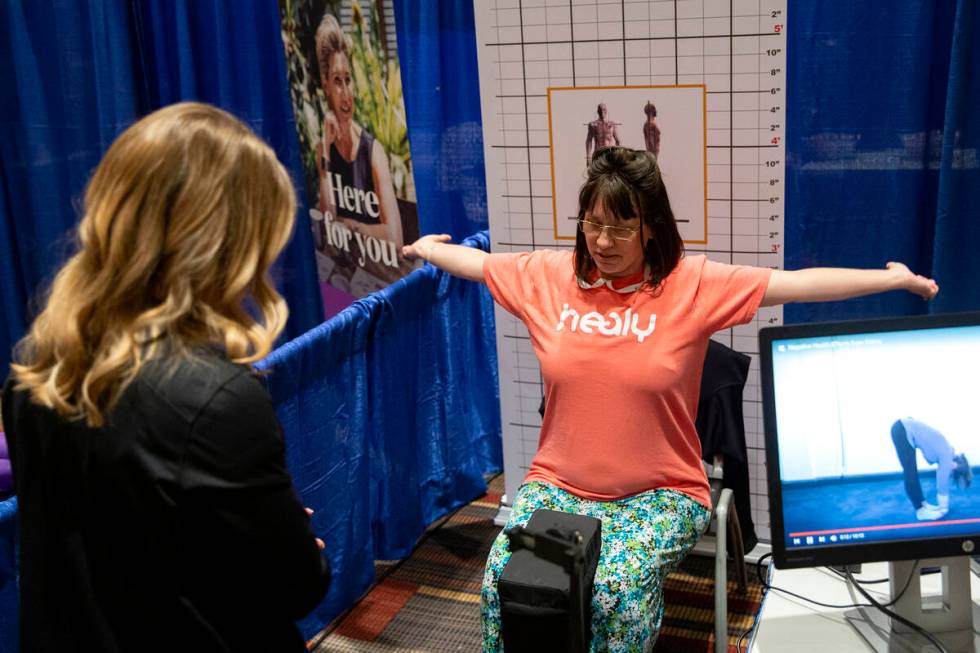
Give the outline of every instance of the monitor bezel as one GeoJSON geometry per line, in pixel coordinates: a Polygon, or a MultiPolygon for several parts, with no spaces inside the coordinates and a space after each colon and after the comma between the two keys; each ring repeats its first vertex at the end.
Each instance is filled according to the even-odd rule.
{"type": "Polygon", "coordinates": [[[774,341],[789,339],[821,337],[975,326],[980,326],[980,311],[972,312],[825,322],[767,327],[759,330],[761,368],[760,372],[763,411],[772,555],[777,568],[797,568],[818,566],[852,564],[886,560],[905,560],[970,555],[980,550],[980,525],[975,535],[946,535],[933,538],[883,542],[853,543],[787,549],[783,519],[780,471],[778,463],[778,432],[775,410],[772,347],[774,341]]]}

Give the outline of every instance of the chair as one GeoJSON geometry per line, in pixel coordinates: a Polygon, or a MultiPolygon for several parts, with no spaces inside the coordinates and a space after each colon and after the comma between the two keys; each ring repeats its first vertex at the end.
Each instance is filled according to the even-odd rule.
{"type": "Polygon", "coordinates": [[[715,560],[715,653],[727,653],[728,649],[728,557],[730,553],[734,562],[738,591],[744,593],[747,587],[747,575],[742,536],[736,509],[733,500],[733,490],[722,486],[723,472],[723,462],[721,456],[716,456],[712,464],[704,463],[709,482],[713,509],[709,528],[696,545],[692,554],[713,555],[715,560]]]}
{"type": "MultiPolygon", "coordinates": [[[[747,539],[752,547],[757,540],[749,511],[748,473],[742,407],[742,395],[750,363],[748,356],[711,339],[704,363],[696,425],[703,452],[713,460],[704,464],[709,483],[712,505],[712,517],[708,528],[691,553],[713,556],[715,560],[715,653],[728,653],[728,612],[727,607],[729,554],[734,562],[738,592],[744,593],[747,588],[747,572],[745,562],[745,543],[747,539]],[[746,514],[740,516],[736,508],[736,500],[745,508],[746,514]],[[726,483],[739,489],[738,498],[731,487],[725,487],[726,483]],[[727,471],[724,455],[730,456],[727,471]]],[[[543,397],[538,411],[544,416],[545,401],[543,397]]]]}
{"type": "Polygon", "coordinates": [[[704,461],[712,502],[712,520],[707,532],[695,546],[693,553],[715,557],[715,652],[722,653],[728,651],[728,616],[727,605],[728,583],[727,563],[730,556],[734,562],[738,591],[745,593],[747,586],[747,573],[745,563],[745,542],[752,546],[757,542],[750,514],[749,478],[742,407],[743,393],[751,358],[716,341],[711,340],[704,360],[696,425],[704,457],[712,462],[704,461]],[[742,506],[746,514],[739,515],[736,504],[742,506]]]}

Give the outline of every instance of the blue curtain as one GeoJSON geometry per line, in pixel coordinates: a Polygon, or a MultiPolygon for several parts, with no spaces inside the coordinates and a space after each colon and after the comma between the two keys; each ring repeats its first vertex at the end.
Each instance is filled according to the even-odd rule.
{"type": "Polygon", "coordinates": [[[980,244],[980,175],[977,170],[980,133],[968,108],[980,106],[980,46],[975,1],[906,0],[902,2],[840,3],[835,2],[797,3],[790,8],[788,34],[785,259],[786,269],[814,266],[883,267],[888,260],[904,261],[915,271],[936,278],[942,290],[932,303],[898,292],[835,303],[793,305],[785,307],[786,322],[793,322],[980,309],[980,260],[974,254],[980,244]]]}
{"type": "MultiPolygon", "coordinates": [[[[879,267],[892,258],[937,278],[943,290],[931,304],[900,293],[848,302],[786,307],[787,322],[980,308],[980,260],[973,254],[980,242],[978,132],[969,110],[980,105],[978,23],[974,0],[838,3],[794,3],[789,10],[785,252],[787,269],[819,264],[879,267]]],[[[0,369],[6,370],[10,349],[31,319],[30,303],[71,249],[69,231],[78,219],[77,203],[89,174],[112,139],[134,119],[166,103],[184,99],[208,100],[240,116],[273,145],[298,183],[302,178],[285,77],[275,0],[114,0],[10,2],[0,2],[0,240],[0,369]]],[[[422,232],[445,231],[459,238],[487,224],[472,2],[402,0],[395,7],[422,232]]],[[[322,315],[305,210],[300,208],[297,231],[279,267],[279,280],[293,313],[286,333],[293,338],[317,325],[322,315]]],[[[375,408],[384,421],[409,416],[453,424],[458,413],[432,413],[379,399],[399,392],[398,383],[418,383],[413,367],[390,367],[377,355],[364,353],[364,369],[393,382],[344,407],[373,425],[375,408]]],[[[433,489],[418,494],[418,506],[390,524],[366,524],[371,551],[344,553],[360,561],[401,550],[400,537],[447,502],[435,476],[414,478],[433,489]]],[[[388,434],[370,431],[363,466],[380,465],[406,453],[378,445],[388,434]]],[[[375,333],[337,327],[341,345],[374,351],[375,333]]],[[[369,309],[386,329],[394,329],[397,300],[369,309]]],[[[368,501],[381,506],[386,489],[413,480],[392,476],[369,490],[368,501]]],[[[448,387],[422,387],[434,411],[448,387]]],[[[468,492],[471,472],[453,472],[446,477],[468,492]]],[[[298,401],[280,407],[284,422],[301,413],[298,401]]],[[[346,437],[338,414],[331,436],[342,443],[346,437]]],[[[314,462],[293,464],[298,477],[311,473],[314,462]]],[[[398,327],[423,333],[421,323],[405,320],[398,327]]],[[[429,468],[438,469],[438,452],[432,453],[429,468]]],[[[332,590],[329,606],[341,605],[332,590]]]]}
{"type": "MultiPolygon", "coordinates": [[[[12,345],[22,337],[37,308],[37,298],[73,249],[73,229],[80,217],[79,205],[87,178],[113,139],[138,117],[172,102],[191,99],[213,103],[239,116],[272,145],[300,188],[303,178],[289,99],[276,0],[86,0],[0,1],[0,154],[0,376],[5,378],[12,345]]],[[[327,602],[307,624],[344,608],[362,589],[372,558],[404,555],[418,534],[418,526],[480,490],[477,471],[486,465],[462,461],[468,454],[499,468],[499,416],[462,401],[455,390],[476,379],[487,393],[496,389],[495,351],[484,346],[486,316],[472,305],[465,312],[399,320],[429,347],[412,375],[392,357],[369,358],[374,373],[371,412],[371,444],[383,458],[369,457],[373,465],[388,465],[392,474],[371,491],[372,502],[390,501],[391,489],[417,480],[422,486],[406,514],[378,506],[391,522],[371,519],[367,549],[353,548],[340,557],[352,563],[347,596],[336,593],[346,581],[337,580],[327,602]],[[427,450],[416,479],[397,466],[416,439],[394,440],[379,450],[380,429],[414,415],[432,428],[471,429],[478,434],[466,450],[427,450]],[[448,336],[450,325],[470,350],[488,357],[471,368],[483,373],[465,378],[445,377],[445,387],[417,381],[439,373],[461,374],[457,352],[442,351],[436,333],[448,336]],[[427,393],[417,406],[405,404],[409,387],[427,393]]],[[[471,2],[396,1],[396,19],[422,232],[448,232],[457,240],[487,226],[482,137],[471,2]]],[[[280,260],[275,275],[292,311],[285,336],[294,339],[322,322],[322,314],[306,208],[299,208],[295,235],[280,260]]],[[[354,311],[365,311],[392,330],[394,317],[412,309],[426,283],[452,296],[449,280],[435,281],[431,268],[419,275],[413,300],[360,304],[354,311]]],[[[0,577],[0,653],[16,650],[13,578],[0,577]]],[[[375,337],[365,321],[348,314],[345,327],[333,326],[346,348],[375,337]]],[[[14,502],[9,502],[0,522],[0,539],[13,541],[14,502]]],[[[315,462],[297,461],[291,456],[299,480],[315,462]]],[[[13,565],[12,552],[0,545],[0,567],[13,565]]],[[[368,423],[364,404],[353,403],[362,424],[368,423]]],[[[343,396],[351,387],[341,384],[333,388],[343,396]]],[[[366,384],[365,367],[355,381],[366,384]]]]}
{"type": "MultiPolygon", "coordinates": [[[[978,131],[967,109],[979,105],[977,17],[973,0],[908,0],[898,3],[802,3],[789,11],[785,252],[787,269],[819,264],[879,267],[889,259],[903,260],[916,270],[936,277],[943,290],[930,305],[899,293],[841,303],[789,306],[787,322],[980,308],[979,266],[972,254],[978,241],[977,161],[978,131]]],[[[275,3],[270,0],[186,2],[104,0],[81,3],[50,1],[0,3],[0,85],[6,96],[0,107],[0,339],[0,369],[6,369],[10,347],[22,334],[31,317],[31,302],[70,250],[69,231],[78,218],[77,204],[88,175],[114,136],[135,118],[167,102],[192,98],[214,102],[241,116],[272,144],[298,180],[302,178],[288,101],[275,3]]],[[[395,4],[422,231],[446,231],[458,238],[486,225],[471,2],[404,0],[395,4]]],[[[318,324],[321,313],[305,211],[301,209],[296,234],[281,262],[279,279],[293,312],[287,332],[291,338],[318,324]]]]}
{"type": "Polygon", "coordinates": [[[975,309],[980,308],[980,258],[977,253],[980,242],[980,127],[973,113],[980,105],[980,15],[973,0],[959,0],[953,30],[946,100],[936,217],[933,262],[933,273],[944,286],[934,305],[937,311],[975,309]]]}
{"type": "Polygon", "coordinates": [[[417,0],[395,1],[395,10],[398,45],[418,199],[421,233],[450,233],[456,241],[488,226],[487,217],[483,140],[472,0],[429,2],[417,0]]]}
{"type": "Polygon", "coordinates": [[[0,233],[0,364],[5,378],[11,345],[22,336],[31,318],[30,305],[71,250],[70,231],[79,218],[75,207],[91,170],[116,135],[138,115],[136,44],[130,25],[130,15],[125,3],[1,2],[0,11],[0,89],[0,233]]]}
{"type": "MultiPolygon", "coordinates": [[[[203,101],[225,108],[250,125],[256,133],[269,143],[289,170],[297,189],[302,189],[304,180],[285,70],[285,57],[280,34],[277,2],[265,0],[195,2],[191,0],[143,0],[133,3],[133,23],[138,42],[141,66],[139,78],[145,89],[147,110],[186,100],[203,101]]],[[[296,337],[322,321],[323,311],[316,276],[312,240],[307,209],[300,205],[293,237],[280,258],[274,276],[291,310],[286,337],[296,337]]],[[[303,192],[297,193],[302,205],[303,192]]]]}
{"type": "MultiPolygon", "coordinates": [[[[302,182],[296,134],[289,100],[276,1],[207,2],[95,0],[88,2],[49,1],[0,3],[0,86],[5,96],[0,105],[0,304],[4,317],[0,324],[0,369],[7,370],[11,346],[22,336],[37,307],[37,297],[72,250],[72,231],[80,216],[80,202],[87,178],[113,139],[135,119],[159,107],[185,99],[210,102],[236,114],[272,145],[297,182],[302,182]]],[[[280,260],[275,275],[291,310],[286,337],[298,336],[323,320],[306,209],[301,208],[292,240],[280,260]]]]}
{"type": "MultiPolygon", "coordinates": [[[[382,291],[360,300],[320,326],[274,351],[260,366],[269,371],[265,378],[285,432],[288,465],[305,504],[314,509],[314,529],[325,540],[334,575],[326,601],[301,623],[305,635],[312,636],[360,597],[374,579],[373,560],[407,557],[427,526],[449,511],[482,495],[486,490],[483,473],[502,469],[493,308],[486,286],[456,279],[427,265],[382,291]]],[[[483,231],[463,244],[488,249],[489,236],[483,231]]]]}
{"type": "Polygon", "coordinates": [[[17,501],[15,496],[0,502],[0,653],[18,653],[18,608],[16,535],[17,501]]]}
{"type": "MultiPolygon", "coordinates": [[[[38,1],[0,3],[0,86],[6,97],[0,104],[0,311],[0,370],[7,370],[11,346],[21,337],[37,309],[37,297],[72,250],[72,230],[80,216],[79,205],[88,176],[112,140],[135,119],[159,107],[182,100],[206,101],[236,114],[272,145],[301,189],[303,181],[295,127],[288,91],[276,0],[166,0],[90,0],[86,2],[38,1]]],[[[457,240],[487,226],[480,110],[475,46],[471,2],[396,1],[396,19],[422,232],[447,232],[457,240]]],[[[294,338],[323,320],[306,207],[299,207],[295,234],[280,260],[275,276],[292,312],[285,337],[294,338]]]]}

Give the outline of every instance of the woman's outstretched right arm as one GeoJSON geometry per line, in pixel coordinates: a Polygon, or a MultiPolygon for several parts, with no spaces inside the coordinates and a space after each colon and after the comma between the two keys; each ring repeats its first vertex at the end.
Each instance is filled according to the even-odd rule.
{"type": "Polygon", "coordinates": [[[484,282],[483,265],[488,252],[478,249],[448,243],[451,237],[446,234],[430,234],[420,238],[413,243],[402,248],[403,255],[409,260],[422,259],[427,261],[452,275],[473,281],[484,282]]]}

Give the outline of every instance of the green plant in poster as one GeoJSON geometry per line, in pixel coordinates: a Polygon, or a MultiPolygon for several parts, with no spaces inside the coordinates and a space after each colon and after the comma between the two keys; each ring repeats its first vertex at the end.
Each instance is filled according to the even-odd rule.
{"type": "MultiPolygon", "coordinates": [[[[406,125],[399,64],[396,58],[384,56],[384,49],[378,29],[368,29],[360,3],[354,0],[352,4],[352,30],[353,45],[351,63],[356,95],[355,120],[361,124],[367,126],[388,154],[395,194],[404,199],[415,202],[415,190],[411,183],[408,134],[406,125]]],[[[375,2],[370,2],[371,15],[370,24],[377,27],[381,20],[375,2]]]]}
{"type": "MultiPolygon", "coordinates": [[[[316,144],[319,139],[323,117],[323,101],[319,80],[315,78],[316,70],[308,55],[312,55],[312,50],[304,44],[300,34],[311,34],[315,32],[314,20],[318,20],[311,10],[311,3],[303,0],[280,0],[281,30],[286,56],[287,75],[300,146],[300,153],[306,179],[305,187],[309,193],[315,193],[317,177],[316,154],[316,144]]],[[[311,196],[307,198],[309,205],[315,205],[317,197],[311,196]]]]}

